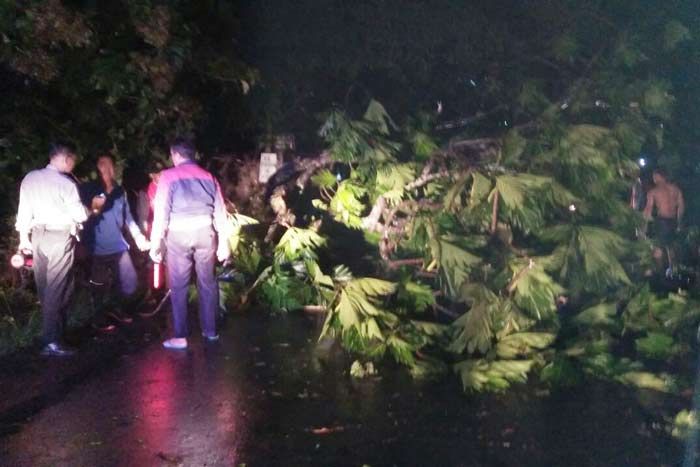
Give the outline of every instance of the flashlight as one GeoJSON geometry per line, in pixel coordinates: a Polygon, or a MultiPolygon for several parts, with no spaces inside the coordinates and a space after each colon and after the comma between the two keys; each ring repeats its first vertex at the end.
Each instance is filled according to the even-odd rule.
{"type": "Polygon", "coordinates": [[[640,167],[644,167],[648,164],[647,163],[646,159],[642,157],[638,159],[638,163],[640,167]]]}
{"type": "Polygon", "coordinates": [[[30,268],[33,264],[33,257],[29,254],[25,255],[22,251],[18,251],[11,257],[10,262],[11,266],[16,269],[21,269],[22,267],[26,267],[30,268]]]}

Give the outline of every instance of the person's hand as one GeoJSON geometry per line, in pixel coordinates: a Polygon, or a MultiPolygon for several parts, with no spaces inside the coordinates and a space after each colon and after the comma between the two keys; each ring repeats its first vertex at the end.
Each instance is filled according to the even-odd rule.
{"type": "Polygon", "coordinates": [[[224,262],[229,258],[231,251],[230,253],[230,248],[228,242],[229,241],[220,241],[218,245],[217,251],[216,253],[218,261],[223,263],[224,262]]]}
{"type": "Polygon", "coordinates": [[[100,211],[103,207],[107,198],[103,195],[99,195],[94,197],[93,196],[91,203],[91,210],[95,213],[100,211]]]}
{"type": "Polygon", "coordinates": [[[163,259],[163,256],[161,251],[159,247],[151,245],[149,255],[151,259],[154,263],[161,263],[163,259]]]}
{"type": "Polygon", "coordinates": [[[29,239],[30,238],[21,238],[17,249],[21,252],[26,253],[32,252],[33,250],[32,245],[29,239]]]}
{"type": "Polygon", "coordinates": [[[134,239],[137,247],[140,251],[144,252],[150,250],[151,248],[151,244],[149,240],[144,237],[139,237],[134,239]]]}

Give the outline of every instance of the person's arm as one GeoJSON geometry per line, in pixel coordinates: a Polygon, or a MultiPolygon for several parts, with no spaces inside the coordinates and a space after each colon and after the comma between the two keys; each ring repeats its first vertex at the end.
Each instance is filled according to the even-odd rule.
{"type": "Polygon", "coordinates": [[[145,190],[140,190],[137,195],[137,200],[136,211],[138,219],[138,223],[141,228],[144,232],[148,232],[148,216],[150,209],[150,203],[147,194],[145,190]]]}
{"type": "Polygon", "coordinates": [[[15,227],[19,234],[19,241],[18,250],[31,250],[30,231],[33,218],[33,213],[28,198],[27,190],[23,181],[20,187],[19,201],[15,227]]]}
{"type": "Polygon", "coordinates": [[[64,202],[72,222],[76,224],[80,224],[84,222],[88,219],[88,211],[82,201],[78,191],[77,185],[70,181],[64,192],[64,202]]]}
{"type": "Polygon", "coordinates": [[[679,227],[680,227],[682,219],[684,214],[685,208],[684,199],[682,191],[678,190],[677,211],[677,223],[679,227]]]}
{"type": "Polygon", "coordinates": [[[162,176],[157,186],[153,209],[154,215],[150,239],[150,256],[155,261],[159,263],[162,259],[161,244],[168,224],[172,201],[170,190],[170,183],[166,176],[162,176]]]}
{"type": "Polygon", "coordinates": [[[218,235],[217,259],[222,262],[226,260],[230,255],[230,250],[229,239],[231,230],[228,215],[220,186],[216,178],[212,176],[215,185],[214,210],[213,218],[214,223],[214,227],[218,235]]]}
{"type": "Polygon", "coordinates": [[[144,251],[148,250],[150,248],[150,244],[138,225],[135,221],[131,212],[126,193],[124,193],[123,198],[124,220],[127,227],[139,250],[144,251]]]}
{"type": "Polygon", "coordinates": [[[655,204],[655,199],[654,190],[652,189],[647,195],[647,200],[643,215],[646,220],[651,220],[654,206],[655,204]]]}

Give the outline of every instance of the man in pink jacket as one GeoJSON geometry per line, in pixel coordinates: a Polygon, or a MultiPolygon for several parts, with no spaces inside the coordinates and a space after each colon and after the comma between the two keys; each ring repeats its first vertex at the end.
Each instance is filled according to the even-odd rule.
{"type": "Polygon", "coordinates": [[[196,273],[199,302],[199,315],[202,334],[207,341],[216,341],[219,337],[216,331],[216,317],[218,306],[218,287],[215,275],[216,260],[225,261],[230,254],[228,240],[228,219],[219,183],[213,175],[195,163],[195,148],[186,140],[177,140],[170,145],[171,159],[174,167],[162,171],[158,184],[154,204],[154,216],[151,234],[151,258],[156,262],[163,261],[162,242],[166,243],[167,269],[171,290],[174,336],[163,343],[164,347],[170,349],[186,349],[188,345],[189,330],[187,320],[187,305],[188,291],[193,265],[196,273]]]}

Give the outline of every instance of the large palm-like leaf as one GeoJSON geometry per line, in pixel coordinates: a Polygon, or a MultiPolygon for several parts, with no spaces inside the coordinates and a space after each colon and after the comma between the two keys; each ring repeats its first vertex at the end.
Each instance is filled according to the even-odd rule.
{"type": "Polygon", "coordinates": [[[407,184],[414,180],[415,176],[415,168],[409,164],[391,164],[391,165],[379,168],[376,175],[376,189],[378,194],[382,196],[391,203],[394,204],[400,201],[404,194],[404,189],[407,184]]]}
{"type": "Polygon", "coordinates": [[[601,291],[608,287],[622,284],[630,286],[631,282],[619,259],[628,252],[628,244],[624,239],[612,231],[597,226],[561,225],[549,229],[542,234],[542,239],[564,243],[557,247],[545,264],[549,270],[557,271],[565,286],[579,290],[594,291],[601,291]]]}
{"type": "Polygon", "coordinates": [[[229,238],[229,243],[231,252],[235,253],[242,238],[242,228],[247,225],[252,225],[260,223],[256,219],[237,213],[228,215],[230,233],[229,238]]]}
{"type": "Polygon", "coordinates": [[[481,259],[477,256],[458,246],[454,242],[448,241],[448,237],[430,239],[430,245],[431,251],[434,259],[440,267],[440,276],[444,283],[446,292],[452,297],[457,297],[460,288],[464,282],[468,279],[470,271],[480,263],[481,259]]]}
{"type": "Polygon", "coordinates": [[[553,204],[566,205],[576,198],[562,186],[554,181],[551,177],[528,174],[519,174],[517,175],[504,175],[497,177],[495,187],[489,196],[489,201],[493,203],[494,197],[498,193],[503,214],[508,222],[526,232],[535,230],[544,225],[544,215],[547,208],[553,204]]]}
{"type": "Polygon", "coordinates": [[[385,138],[394,125],[383,107],[375,101],[371,101],[363,120],[355,121],[349,119],[343,112],[336,110],[331,113],[318,133],[330,144],[330,153],[334,159],[344,162],[359,161],[369,163],[379,163],[394,160],[394,153],[399,149],[399,145],[385,138]]]}
{"type": "Polygon", "coordinates": [[[530,356],[537,351],[542,350],[550,346],[556,338],[556,334],[544,332],[520,332],[509,335],[497,343],[495,350],[498,357],[506,360],[530,356]]]}
{"type": "Polygon", "coordinates": [[[494,338],[494,318],[500,311],[502,304],[498,297],[485,286],[478,284],[471,284],[463,286],[461,292],[465,300],[471,304],[468,311],[454,321],[451,326],[453,330],[453,338],[448,348],[449,351],[460,354],[466,350],[470,354],[477,352],[484,354],[492,347],[494,338]]]}
{"type": "Polygon", "coordinates": [[[513,276],[512,282],[510,286],[513,293],[516,304],[522,309],[530,312],[531,316],[535,316],[539,319],[551,316],[556,310],[555,303],[557,296],[563,292],[563,288],[552,279],[545,271],[542,264],[537,260],[528,262],[527,260],[518,260],[509,265],[513,276]]]}
{"type": "Polygon", "coordinates": [[[534,360],[507,360],[487,361],[483,359],[476,360],[465,360],[454,365],[454,370],[460,378],[463,386],[464,391],[478,391],[487,390],[499,392],[504,390],[514,383],[523,383],[527,380],[527,376],[534,364],[534,360]]]}
{"type": "Polygon", "coordinates": [[[360,228],[362,224],[361,216],[366,206],[359,200],[366,193],[365,189],[354,182],[350,180],[345,180],[339,184],[336,192],[329,204],[329,208],[336,220],[354,228],[360,228]]]}
{"type": "Polygon", "coordinates": [[[288,229],[283,235],[275,248],[275,260],[279,263],[310,259],[315,260],[317,256],[314,251],[325,244],[325,239],[313,230],[294,227],[288,229]]]}

